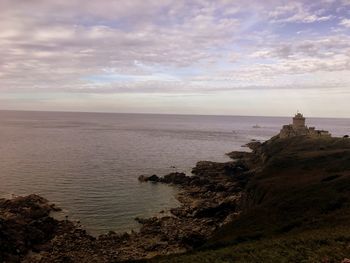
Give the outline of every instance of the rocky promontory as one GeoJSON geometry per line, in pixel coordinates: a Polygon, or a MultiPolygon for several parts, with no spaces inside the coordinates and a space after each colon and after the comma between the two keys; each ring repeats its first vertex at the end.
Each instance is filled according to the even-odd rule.
{"type": "Polygon", "coordinates": [[[285,138],[276,136],[263,143],[253,142],[249,143],[252,153],[234,152],[227,154],[233,158],[238,158],[234,164],[241,164],[248,170],[235,177],[242,177],[243,183],[240,201],[240,214],[218,229],[200,249],[181,255],[156,258],[148,261],[169,263],[182,262],[198,263],[203,262],[296,262],[305,262],[342,263],[349,262],[350,256],[350,141],[347,137],[341,138],[334,138],[327,136],[312,137],[308,136],[297,136],[285,138]]]}
{"type": "Polygon", "coordinates": [[[198,162],[190,176],[176,172],[163,176],[151,175],[138,177],[141,182],[169,184],[179,189],[178,199],[182,205],[171,209],[169,213],[163,214],[150,218],[136,218],[141,225],[140,231],[120,234],[112,232],[94,238],[78,225],[68,220],[59,221],[50,217],[50,212],[58,209],[43,198],[35,195],[0,200],[0,262],[116,262],[142,260],[149,260],[153,262],[210,262],[208,257],[220,262],[226,262],[235,259],[239,262],[258,262],[250,259],[265,249],[278,257],[278,249],[271,246],[273,238],[277,237],[287,244],[280,254],[289,257],[287,252],[294,247],[287,242],[299,245],[298,236],[306,250],[297,250],[300,255],[296,261],[290,260],[284,262],[301,262],[304,257],[344,259],[350,251],[350,195],[350,140],[346,138],[310,138],[306,136],[283,138],[276,136],[263,143],[252,141],[246,145],[252,150],[248,152],[236,151],[228,154],[233,160],[223,163],[204,161],[198,162]],[[209,250],[213,247],[223,247],[222,250],[209,250]],[[314,241],[315,235],[323,240],[314,241]],[[191,252],[184,255],[177,255],[184,252],[191,252]],[[328,251],[325,257],[322,251],[328,251]],[[310,256],[308,251],[315,251],[310,256]],[[292,242],[288,239],[292,234],[292,242]]]}

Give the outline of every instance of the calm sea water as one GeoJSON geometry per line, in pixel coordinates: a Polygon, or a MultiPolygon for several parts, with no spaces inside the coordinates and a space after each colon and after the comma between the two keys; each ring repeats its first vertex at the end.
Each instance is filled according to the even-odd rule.
{"type": "MultiPolygon", "coordinates": [[[[22,112],[0,111],[0,196],[21,195],[35,193],[44,196],[64,209],[62,214],[67,214],[72,219],[79,220],[93,234],[103,233],[109,230],[124,231],[137,228],[137,223],[133,220],[137,216],[151,216],[162,210],[166,210],[179,204],[175,200],[176,189],[165,185],[139,183],[137,177],[142,174],[154,174],[163,175],[176,170],[189,173],[198,160],[227,161],[225,153],[235,150],[252,139],[265,140],[276,134],[283,124],[291,123],[291,118],[220,116],[149,115],[144,114],[66,113],[44,112],[22,112]],[[257,124],[262,128],[251,128],[257,124]]],[[[328,130],[338,137],[350,133],[350,119],[327,119],[315,118],[307,120],[309,125],[328,130]]]]}

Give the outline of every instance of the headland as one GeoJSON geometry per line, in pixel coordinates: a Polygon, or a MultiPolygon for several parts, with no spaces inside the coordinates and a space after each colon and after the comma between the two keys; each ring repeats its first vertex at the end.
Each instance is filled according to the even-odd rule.
{"type": "Polygon", "coordinates": [[[66,220],[57,220],[50,217],[50,212],[59,209],[43,198],[35,195],[0,201],[0,261],[9,262],[120,262],[127,261],[174,262],[214,262],[302,262],[339,262],[350,256],[350,138],[334,138],[325,133],[314,134],[312,129],[305,133],[305,128],[295,131],[293,126],[293,132],[285,136],[286,127],[277,135],[264,143],[253,141],[246,145],[252,150],[248,152],[235,151],[228,154],[233,160],[223,163],[200,161],[193,169],[191,177],[181,173],[172,173],[161,177],[156,175],[140,176],[140,180],[146,183],[164,183],[180,188],[178,199],[181,203],[180,207],[171,209],[170,213],[150,218],[136,218],[142,226],[139,232],[119,234],[112,232],[96,237],[91,236],[77,224],[66,220]]]}

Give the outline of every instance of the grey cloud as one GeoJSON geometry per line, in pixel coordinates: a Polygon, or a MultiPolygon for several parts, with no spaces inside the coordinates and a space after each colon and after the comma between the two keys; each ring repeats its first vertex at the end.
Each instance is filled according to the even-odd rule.
{"type": "Polygon", "coordinates": [[[317,37],[306,39],[296,39],[291,41],[278,43],[272,42],[265,43],[264,49],[255,51],[252,56],[264,58],[294,59],[302,57],[305,58],[327,58],[331,59],[336,55],[340,55],[349,56],[350,44],[350,36],[342,34],[337,34],[339,35],[317,37]]]}
{"type": "Polygon", "coordinates": [[[202,60],[210,60],[217,56],[214,51],[208,51],[226,43],[231,38],[235,31],[238,23],[237,19],[214,18],[215,6],[210,6],[209,2],[193,1],[197,8],[185,10],[188,6],[185,1],[174,2],[166,1],[106,1],[102,4],[98,1],[29,1],[16,1],[16,8],[13,8],[15,2],[3,0],[1,4],[2,11],[1,16],[2,21],[8,21],[0,26],[0,37],[1,59],[0,66],[2,82],[2,88],[16,88],[36,86],[63,85],[69,83],[82,84],[81,79],[89,75],[97,75],[101,73],[102,68],[114,68],[124,73],[137,71],[134,60],[141,61],[146,64],[179,67],[189,66],[202,60]],[[183,20],[168,26],[157,25],[157,16],[162,21],[161,9],[168,9],[167,15],[172,19],[176,19],[178,13],[184,14],[183,20]],[[102,25],[98,25],[100,18],[103,18],[102,25]],[[128,23],[124,24],[123,19],[127,19],[128,23]]]}
{"type": "Polygon", "coordinates": [[[349,70],[349,37],[341,35],[327,38],[298,41],[294,43],[282,42],[272,33],[267,30],[253,36],[243,35],[249,28],[240,14],[249,11],[259,14],[250,16],[248,20],[260,19],[266,21],[260,15],[268,13],[271,20],[288,22],[297,21],[310,22],[332,19],[321,12],[314,14],[301,1],[282,6],[280,1],[266,1],[265,6],[259,1],[250,1],[242,5],[237,2],[221,0],[215,1],[195,0],[191,1],[151,0],[116,1],[54,0],[50,1],[38,0],[27,1],[11,0],[0,0],[0,18],[3,22],[0,26],[0,91],[10,91],[17,92],[25,90],[31,91],[87,93],[195,93],[225,90],[228,84],[219,82],[236,80],[247,83],[241,86],[233,85],[235,89],[252,87],[251,81],[260,82],[253,87],[272,87],[265,82],[271,81],[276,74],[293,74],[310,73],[322,70],[336,71],[349,70]],[[91,76],[120,74],[151,77],[159,67],[176,71],[186,67],[196,68],[199,63],[201,69],[197,76],[184,77],[181,81],[128,81],[97,84],[87,80],[91,76]],[[227,72],[227,69],[216,69],[215,65],[227,61],[233,64],[243,62],[251,50],[261,51],[258,47],[264,50],[256,58],[276,58],[275,65],[253,62],[249,66],[227,72]],[[238,41],[252,42],[251,46],[239,46],[238,41]],[[239,55],[231,56],[238,53],[232,49],[238,46],[241,50],[239,55]],[[138,65],[135,61],[141,62],[145,67],[138,65]]]}

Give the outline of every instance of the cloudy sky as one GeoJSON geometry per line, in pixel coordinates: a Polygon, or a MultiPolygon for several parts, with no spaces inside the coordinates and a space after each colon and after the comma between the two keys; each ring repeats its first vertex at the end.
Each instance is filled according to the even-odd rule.
{"type": "Polygon", "coordinates": [[[350,117],[350,0],[287,1],[273,0],[247,0],[243,1],[227,0],[107,0],[0,0],[0,109],[129,112],[242,115],[290,115],[298,109],[310,116],[350,117]]]}

